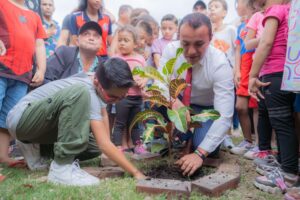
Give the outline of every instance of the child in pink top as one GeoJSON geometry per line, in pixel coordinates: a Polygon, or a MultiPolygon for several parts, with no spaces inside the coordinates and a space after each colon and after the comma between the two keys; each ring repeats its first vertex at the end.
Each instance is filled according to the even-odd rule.
{"type": "MultiPolygon", "coordinates": [[[[125,130],[129,127],[133,119],[137,113],[141,112],[143,103],[142,94],[142,89],[146,86],[147,80],[139,78],[137,75],[134,79],[137,85],[129,89],[126,98],[120,101],[116,105],[116,117],[113,132],[113,141],[120,149],[125,150],[123,149],[127,147],[122,147],[122,135],[125,130]]],[[[144,57],[134,52],[137,46],[137,36],[136,29],[130,25],[126,25],[118,30],[118,50],[121,54],[116,56],[119,57],[127,61],[132,71],[136,67],[145,67],[145,61],[144,57]]],[[[134,153],[139,154],[143,154],[148,152],[143,148],[142,142],[141,144],[140,139],[142,132],[142,128],[141,130],[137,124],[132,130],[131,136],[132,142],[135,146],[134,153]]]]}
{"type": "MultiPolygon", "coordinates": [[[[259,119],[258,123],[259,145],[259,150],[267,151],[271,150],[270,142],[264,142],[271,139],[272,129],[274,129],[276,134],[278,149],[278,164],[267,172],[264,172],[265,176],[257,177],[255,181],[255,186],[265,191],[272,191],[281,190],[285,192],[287,188],[286,182],[291,187],[297,183],[298,177],[298,140],[295,131],[293,113],[293,105],[295,94],[284,91],[280,89],[283,76],[283,72],[286,56],[288,32],[288,19],[290,6],[289,1],[282,1],[282,4],[278,5],[278,0],[255,0],[258,2],[266,5],[267,8],[265,12],[263,21],[264,31],[260,40],[252,66],[250,74],[249,85],[249,93],[259,101],[259,119]]],[[[258,166],[262,170],[267,169],[263,166],[258,166]]]]}

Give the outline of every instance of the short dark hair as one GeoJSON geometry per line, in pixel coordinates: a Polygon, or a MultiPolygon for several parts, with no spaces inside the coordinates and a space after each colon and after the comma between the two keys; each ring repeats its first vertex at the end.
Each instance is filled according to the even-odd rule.
{"type": "Polygon", "coordinates": [[[207,27],[209,32],[210,38],[212,37],[212,27],[210,19],[205,15],[201,13],[192,13],[187,15],[181,20],[181,21],[179,25],[179,32],[180,34],[180,29],[182,25],[187,24],[194,29],[196,29],[204,25],[205,26],[207,27]]]}
{"type": "Polygon", "coordinates": [[[165,21],[169,21],[173,22],[177,25],[178,25],[178,21],[176,17],[174,17],[176,16],[172,14],[168,14],[162,17],[164,18],[161,19],[161,23],[165,21]]]}
{"type": "Polygon", "coordinates": [[[197,0],[193,6],[193,10],[197,10],[196,9],[199,5],[201,8],[206,10],[207,9],[207,5],[201,0],[198,0],[198,2],[197,0]]]}
{"type": "Polygon", "coordinates": [[[95,75],[98,80],[104,89],[111,89],[112,87],[125,88],[129,88],[135,85],[131,71],[129,66],[127,62],[122,59],[118,58],[110,58],[104,62],[101,62],[98,67],[95,75]]]}
{"type": "Polygon", "coordinates": [[[148,36],[152,37],[153,33],[153,30],[151,26],[150,22],[145,21],[141,20],[143,21],[139,21],[136,26],[136,28],[141,28],[146,32],[148,36]]]}

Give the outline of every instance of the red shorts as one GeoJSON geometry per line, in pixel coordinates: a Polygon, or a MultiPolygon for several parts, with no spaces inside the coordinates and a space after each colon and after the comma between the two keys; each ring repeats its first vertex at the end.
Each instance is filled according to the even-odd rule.
{"type": "Polygon", "coordinates": [[[258,108],[258,105],[257,100],[251,97],[250,96],[248,107],[251,108],[258,108]]]}
{"type": "Polygon", "coordinates": [[[241,61],[241,65],[240,70],[241,75],[239,87],[237,89],[236,94],[239,96],[249,96],[248,89],[249,75],[251,68],[253,60],[253,56],[254,52],[250,52],[242,55],[241,61]]]}

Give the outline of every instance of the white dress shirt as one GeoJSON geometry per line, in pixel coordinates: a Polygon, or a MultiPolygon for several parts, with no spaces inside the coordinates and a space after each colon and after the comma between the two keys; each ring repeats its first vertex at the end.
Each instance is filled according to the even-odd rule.
{"type": "MultiPolygon", "coordinates": [[[[207,49],[204,56],[199,63],[193,65],[192,81],[191,104],[202,106],[214,106],[214,109],[218,111],[221,116],[218,120],[214,121],[205,138],[201,143],[199,147],[210,153],[214,151],[222,142],[227,132],[231,127],[234,108],[234,93],[233,72],[224,53],[210,45],[207,49]]],[[[180,47],[180,43],[178,40],[167,45],[163,52],[160,62],[160,70],[168,60],[176,56],[176,50],[180,47]]],[[[187,62],[182,53],[182,55],[177,59],[174,70],[174,75],[176,75],[176,71],[183,62],[187,62]]],[[[180,77],[185,79],[186,72],[180,77]]]]}

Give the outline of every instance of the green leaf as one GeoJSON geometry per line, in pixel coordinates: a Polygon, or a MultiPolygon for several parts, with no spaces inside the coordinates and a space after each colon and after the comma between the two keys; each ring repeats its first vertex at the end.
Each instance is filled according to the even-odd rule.
{"type": "Polygon", "coordinates": [[[161,126],[166,126],[166,124],[164,118],[162,114],[156,111],[150,110],[147,110],[140,112],[135,116],[130,125],[129,130],[130,135],[132,130],[132,129],[136,123],[144,121],[148,119],[153,119],[157,121],[161,126]]]}
{"type": "Polygon", "coordinates": [[[173,79],[170,83],[170,87],[169,85],[170,91],[170,96],[174,99],[176,99],[182,90],[184,90],[187,86],[187,85],[184,79],[173,79]]]}
{"type": "Polygon", "coordinates": [[[158,153],[162,150],[166,148],[166,145],[158,143],[156,143],[152,145],[151,148],[151,153],[158,153]]]}
{"type": "Polygon", "coordinates": [[[133,77],[135,75],[140,75],[138,76],[143,77],[161,81],[161,82],[165,82],[165,79],[164,78],[156,68],[149,66],[143,68],[139,67],[135,67],[132,72],[133,77]]]}
{"type": "Polygon", "coordinates": [[[173,74],[174,68],[176,61],[177,58],[172,58],[168,60],[165,66],[167,70],[167,73],[168,75],[173,74]]]}
{"type": "Polygon", "coordinates": [[[186,62],[182,63],[181,65],[177,70],[177,77],[178,77],[188,69],[192,67],[192,65],[186,62]]]}
{"type": "Polygon", "coordinates": [[[143,77],[149,78],[151,79],[158,80],[162,82],[165,82],[165,79],[164,78],[156,68],[149,66],[144,68],[144,73],[143,77]]]}
{"type": "Polygon", "coordinates": [[[176,110],[172,110],[168,109],[167,113],[170,120],[171,121],[173,122],[176,128],[180,131],[184,133],[186,133],[186,132],[188,128],[187,126],[186,113],[188,109],[187,107],[183,107],[176,110]]]}
{"type": "Polygon", "coordinates": [[[192,122],[205,122],[209,120],[216,120],[220,117],[220,113],[218,111],[211,109],[207,110],[204,110],[199,114],[192,116],[191,119],[192,122]]]}
{"type": "Polygon", "coordinates": [[[149,91],[155,91],[164,92],[164,90],[158,86],[156,85],[151,85],[150,87],[146,88],[147,93],[149,91]]]}
{"type": "Polygon", "coordinates": [[[183,52],[183,48],[178,48],[176,52],[176,58],[178,58],[183,52]]]}
{"type": "Polygon", "coordinates": [[[156,124],[147,124],[146,127],[145,132],[144,130],[143,137],[144,143],[147,143],[151,141],[151,139],[152,141],[154,137],[155,125],[156,124]]]}
{"type": "Polygon", "coordinates": [[[140,67],[135,67],[132,72],[132,74],[133,76],[138,75],[143,77],[145,74],[144,69],[140,67]]]}
{"type": "Polygon", "coordinates": [[[162,68],[162,72],[166,77],[168,75],[168,71],[166,65],[162,68]]]}

